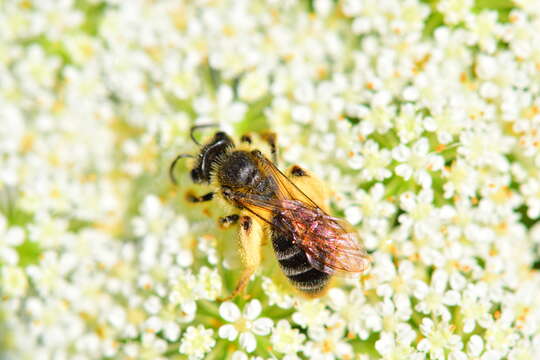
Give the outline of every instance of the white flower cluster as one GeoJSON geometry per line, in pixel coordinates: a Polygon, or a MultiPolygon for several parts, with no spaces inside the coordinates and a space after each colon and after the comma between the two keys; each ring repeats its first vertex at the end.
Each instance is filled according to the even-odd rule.
{"type": "MultiPolygon", "coordinates": [[[[540,46],[540,2],[533,0],[472,1],[244,0],[16,0],[0,2],[0,353],[2,359],[202,359],[208,356],[237,359],[482,359],[540,359],[540,46]],[[188,168],[180,161],[177,188],[168,180],[168,166],[177,153],[198,151],[189,141],[189,127],[213,122],[232,134],[268,129],[278,133],[279,167],[300,163],[326,181],[332,190],[333,209],[356,227],[373,260],[371,269],[359,279],[336,279],[336,286],[319,300],[303,300],[269,270],[275,261],[256,273],[248,287],[249,301],[242,297],[220,303],[233,289],[239,274],[233,230],[219,230],[214,219],[221,213],[212,205],[190,205],[185,199],[185,191],[205,191],[188,185],[188,168]]],[[[198,139],[211,134],[203,129],[198,139]]]]}

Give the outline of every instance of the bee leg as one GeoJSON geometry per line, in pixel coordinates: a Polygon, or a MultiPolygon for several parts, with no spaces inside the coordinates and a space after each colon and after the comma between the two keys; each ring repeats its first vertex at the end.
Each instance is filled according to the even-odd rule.
{"type": "Polygon", "coordinates": [[[238,214],[234,214],[223,217],[218,218],[218,222],[221,228],[225,229],[232,225],[236,224],[240,218],[238,214]]]}
{"type": "Polygon", "coordinates": [[[263,228],[258,221],[249,216],[241,216],[239,220],[240,224],[239,239],[239,248],[242,261],[245,267],[235,288],[229,297],[219,299],[223,301],[229,300],[235,297],[244,291],[251,277],[255,272],[260,264],[261,258],[260,248],[264,233],[263,228]]]}
{"type": "Polygon", "coordinates": [[[251,135],[247,134],[245,134],[241,136],[240,141],[244,143],[250,144],[251,146],[252,142],[252,138],[251,135]]]}
{"type": "Polygon", "coordinates": [[[272,132],[265,132],[261,134],[261,138],[266,142],[269,144],[273,162],[277,164],[277,148],[276,144],[277,140],[276,138],[276,134],[272,132]]]}
{"type": "Polygon", "coordinates": [[[213,199],[214,193],[215,192],[210,192],[206,194],[201,196],[197,196],[190,192],[189,191],[186,195],[187,200],[190,202],[195,203],[211,201],[213,199]]]}

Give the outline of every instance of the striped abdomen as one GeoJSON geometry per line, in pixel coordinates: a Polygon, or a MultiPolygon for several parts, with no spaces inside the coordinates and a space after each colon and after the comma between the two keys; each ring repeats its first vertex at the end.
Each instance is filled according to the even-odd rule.
{"type": "Polygon", "coordinates": [[[287,219],[280,215],[275,215],[272,220],[272,242],[275,253],[281,269],[295,287],[307,295],[316,296],[324,290],[331,276],[316,269],[310,264],[304,251],[293,242],[292,233],[279,229],[287,229],[291,227],[287,219]]]}

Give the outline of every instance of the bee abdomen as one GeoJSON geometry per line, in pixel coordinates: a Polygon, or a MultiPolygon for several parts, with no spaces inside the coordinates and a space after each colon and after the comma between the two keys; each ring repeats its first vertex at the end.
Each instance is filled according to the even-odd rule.
{"type": "Polygon", "coordinates": [[[314,268],[302,273],[296,275],[288,276],[291,282],[300,290],[308,294],[314,295],[324,290],[328,283],[330,275],[319,271],[314,268]]]}
{"type": "Polygon", "coordinates": [[[288,246],[290,247],[284,249],[280,248],[277,248],[274,244],[274,248],[276,255],[277,259],[280,261],[285,261],[289,259],[294,258],[299,254],[303,251],[298,247],[296,246],[288,246]]]}
{"type": "MultiPolygon", "coordinates": [[[[314,268],[310,263],[305,252],[292,241],[292,235],[278,230],[272,233],[272,244],[281,269],[295,287],[308,295],[316,295],[324,290],[331,276],[314,268]]],[[[280,220],[274,219],[274,223],[280,220]]]]}
{"type": "Polygon", "coordinates": [[[306,256],[299,248],[295,254],[291,256],[286,258],[278,259],[280,265],[285,274],[290,278],[293,276],[300,275],[312,269],[313,269],[307,260],[306,256]]]}

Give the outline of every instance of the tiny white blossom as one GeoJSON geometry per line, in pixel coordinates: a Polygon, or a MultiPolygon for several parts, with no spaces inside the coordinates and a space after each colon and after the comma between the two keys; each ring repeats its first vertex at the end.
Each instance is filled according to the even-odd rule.
{"type": "Polygon", "coordinates": [[[441,170],[444,162],[442,157],[428,152],[429,150],[429,145],[426,138],[421,138],[411,148],[401,145],[394,149],[392,153],[395,160],[399,161],[401,164],[398,165],[395,170],[396,174],[407,180],[413,177],[422,187],[427,188],[431,187],[432,179],[429,172],[441,170]]]}
{"type": "Polygon", "coordinates": [[[262,307],[259,301],[255,299],[245,305],[243,313],[241,313],[237,305],[231,302],[225,302],[221,304],[219,309],[220,315],[223,319],[231,323],[223,325],[219,328],[218,333],[220,337],[233,342],[238,336],[240,345],[249,353],[255,350],[257,343],[254,335],[264,336],[269,335],[273,324],[272,320],[266,317],[258,318],[261,312],[262,307]]]}
{"type": "Polygon", "coordinates": [[[187,355],[190,360],[195,360],[204,358],[205,354],[211,350],[216,343],[215,339],[212,337],[213,333],[213,329],[207,329],[202,325],[198,325],[197,327],[193,326],[188,327],[184,334],[182,338],[180,347],[179,349],[180,353],[187,355]]]}
{"type": "Polygon", "coordinates": [[[4,216],[0,215],[0,258],[3,263],[11,265],[16,265],[19,259],[18,253],[15,248],[23,243],[25,235],[23,230],[19,227],[8,227],[7,219],[4,216]]]}
{"type": "Polygon", "coordinates": [[[268,82],[267,75],[260,71],[256,71],[248,74],[244,77],[242,79],[239,86],[239,95],[240,99],[251,102],[259,99],[267,93],[268,89],[268,82]]]}
{"type": "Polygon", "coordinates": [[[26,275],[22,269],[16,266],[12,266],[4,265],[0,271],[1,275],[0,280],[2,290],[5,295],[10,296],[19,297],[25,295],[28,288],[28,281],[26,275]]]}
{"type": "Polygon", "coordinates": [[[305,340],[305,335],[300,333],[298,329],[291,328],[290,323],[286,320],[280,320],[276,325],[273,331],[270,339],[272,343],[275,350],[280,353],[287,355],[294,355],[301,350],[302,345],[305,340]]]}
{"type": "Polygon", "coordinates": [[[474,0],[442,0],[437,4],[437,8],[445,17],[445,21],[450,24],[454,24],[463,21],[469,13],[474,3],[474,0]]]}
{"type": "Polygon", "coordinates": [[[424,318],[420,327],[422,334],[426,337],[418,342],[418,350],[429,354],[433,359],[444,359],[445,351],[459,351],[462,347],[461,337],[453,333],[454,327],[443,321],[439,322],[434,322],[430,319],[424,318]]]}

